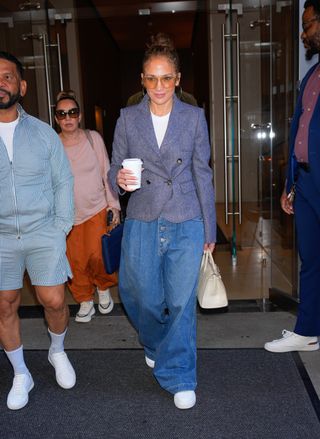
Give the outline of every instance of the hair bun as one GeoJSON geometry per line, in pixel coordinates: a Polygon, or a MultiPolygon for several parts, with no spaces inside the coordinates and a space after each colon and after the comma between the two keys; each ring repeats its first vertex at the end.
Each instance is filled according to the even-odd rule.
{"type": "Polygon", "coordinates": [[[157,33],[156,35],[152,35],[150,38],[150,41],[147,45],[148,50],[156,48],[154,47],[166,49],[170,51],[174,50],[175,49],[172,40],[168,34],[162,33],[157,33]]]}
{"type": "Polygon", "coordinates": [[[147,64],[152,57],[166,57],[173,65],[176,73],[180,73],[180,66],[179,57],[172,40],[168,34],[162,33],[158,33],[155,35],[150,37],[150,41],[145,52],[142,64],[142,71],[144,72],[145,65],[147,64]]]}

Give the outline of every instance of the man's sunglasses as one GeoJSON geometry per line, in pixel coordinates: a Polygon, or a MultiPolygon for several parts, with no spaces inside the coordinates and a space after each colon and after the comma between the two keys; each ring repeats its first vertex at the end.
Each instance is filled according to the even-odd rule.
{"type": "Polygon", "coordinates": [[[80,113],[80,111],[79,109],[75,107],[67,111],[61,110],[57,110],[56,109],[55,114],[58,120],[62,120],[66,118],[67,116],[67,115],[71,118],[78,118],[80,113]]]}

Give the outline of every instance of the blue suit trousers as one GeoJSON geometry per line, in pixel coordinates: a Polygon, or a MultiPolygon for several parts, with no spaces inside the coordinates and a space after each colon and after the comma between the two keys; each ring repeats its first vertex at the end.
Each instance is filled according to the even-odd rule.
{"type": "Polygon", "coordinates": [[[316,187],[311,173],[306,172],[300,168],[296,186],[296,194],[294,206],[295,217],[298,241],[298,248],[301,261],[300,280],[300,301],[297,320],[294,332],[300,335],[307,336],[320,336],[320,193],[316,187]]]}

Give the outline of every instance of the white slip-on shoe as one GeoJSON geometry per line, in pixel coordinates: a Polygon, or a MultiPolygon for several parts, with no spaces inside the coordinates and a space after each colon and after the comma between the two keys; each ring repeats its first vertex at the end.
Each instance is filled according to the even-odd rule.
{"type": "Polygon", "coordinates": [[[268,351],[278,353],[282,353],[296,351],[314,351],[319,349],[319,343],[317,337],[306,336],[302,336],[293,332],[282,330],[282,338],[274,340],[270,342],[265,343],[264,348],[268,351]]]}
{"type": "Polygon", "coordinates": [[[145,361],[147,365],[151,368],[154,368],[155,366],[155,361],[146,356],[145,357],[145,361]]]}
{"type": "Polygon", "coordinates": [[[177,392],[174,396],[174,402],[175,406],[179,409],[189,409],[193,407],[195,405],[196,401],[196,395],[194,391],[190,390],[186,391],[177,392]]]}
{"type": "Polygon", "coordinates": [[[9,409],[13,410],[17,410],[22,408],[27,405],[29,398],[29,393],[32,389],[34,387],[34,383],[31,375],[29,372],[25,374],[17,374],[14,376],[13,383],[12,387],[8,395],[7,400],[7,405],[9,409]]]}
{"type": "Polygon", "coordinates": [[[90,322],[95,312],[94,302],[92,301],[83,301],[85,302],[81,302],[79,310],[77,314],[76,313],[75,321],[78,322],[84,322],[82,323],[90,322]]]}
{"type": "Polygon", "coordinates": [[[49,352],[48,359],[50,363],[54,368],[57,382],[62,388],[66,389],[70,389],[75,385],[76,381],[76,375],[74,369],[69,360],[66,353],[64,351],[59,353],[53,353],[53,354],[49,352]]]}
{"type": "Polygon", "coordinates": [[[107,314],[111,312],[114,306],[114,303],[110,293],[110,289],[105,290],[101,290],[97,289],[99,302],[98,307],[100,313],[103,314],[107,314]]]}

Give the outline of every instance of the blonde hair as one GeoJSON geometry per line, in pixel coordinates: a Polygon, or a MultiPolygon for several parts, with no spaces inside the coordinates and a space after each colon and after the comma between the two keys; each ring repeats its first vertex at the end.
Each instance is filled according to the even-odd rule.
{"type": "Polygon", "coordinates": [[[57,96],[56,99],[56,106],[60,101],[68,99],[74,101],[78,109],[80,109],[80,107],[77,100],[75,92],[72,90],[69,90],[65,91],[60,91],[57,96]]]}

